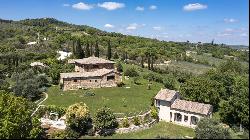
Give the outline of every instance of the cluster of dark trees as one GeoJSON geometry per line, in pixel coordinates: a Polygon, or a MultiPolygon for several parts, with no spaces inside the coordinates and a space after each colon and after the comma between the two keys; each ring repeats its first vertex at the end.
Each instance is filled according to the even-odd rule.
{"type": "Polygon", "coordinates": [[[220,64],[217,69],[210,70],[204,74],[188,79],[180,88],[180,92],[184,98],[189,100],[207,103],[212,104],[214,108],[214,112],[219,112],[221,121],[225,122],[231,126],[243,126],[248,129],[249,121],[249,76],[248,69],[244,67],[241,63],[236,61],[230,60],[220,64]]]}

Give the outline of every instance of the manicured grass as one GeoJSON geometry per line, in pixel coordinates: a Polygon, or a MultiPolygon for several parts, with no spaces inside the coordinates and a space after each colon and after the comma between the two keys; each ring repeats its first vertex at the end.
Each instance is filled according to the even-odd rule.
{"type": "Polygon", "coordinates": [[[98,109],[106,105],[112,109],[116,113],[125,113],[118,116],[131,116],[135,114],[149,110],[151,102],[151,98],[155,96],[160,89],[161,89],[162,85],[154,82],[152,86],[151,85],[151,90],[147,90],[147,81],[143,79],[139,80],[140,85],[136,85],[129,80],[125,80],[125,87],[102,88],[96,89],[90,89],[96,94],[93,96],[87,96],[83,94],[89,90],[85,90],[63,91],[59,89],[59,86],[53,86],[49,88],[47,92],[48,94],[48,99],[42,104],[49,105],[54,105],[58,106],[67,107],[73,104],[78,102],[82,102],[86,103],[89,108],[91,113],[95,113],[98,109]],[[129,87],[131,88],[124,88],[129,87]]]}
{"type": "Polygon", "coordinates": [[[84,139],[89,138],[98,138],[119,139],[152,139],[160,136],[162,138],[183,138],[186,136],[193,137],[195,136],[194,131],[194,129],[181,126],[166,122],[159,122],[150,128],[145,130],[140,130],[135,132],[120,134],[115,134],[111,136],[105,137],[84,137],[84,139]]]}

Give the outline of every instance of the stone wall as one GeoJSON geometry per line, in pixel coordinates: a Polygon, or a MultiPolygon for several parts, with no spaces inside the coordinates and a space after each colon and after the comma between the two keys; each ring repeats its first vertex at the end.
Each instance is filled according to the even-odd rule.
{"type": "MultiPolygon", "coordinates": [[[[144,130],[149,128],[158,122],[156,119],[152,119],[150,122],[142,124],[137,126],[133,124],[131,125],[127,128],[123,128],[109,129],[105,130],[105,133],[110,133],[110,134],[115,132],[116,133],[125,133],[134,132],[140,130],[144,130]]],[[[134,117],[140,117],[138,118],[143,119],[145,116],[150,115],[151,111],[147,111],[146,113],[139,115],[128,117],[127,116],[128,121],[130,121],[131,122],[134,117]]],[[[117,120],[120,124],[125,118],[117,118],[117,120]]],[[[96,133],[96,137],[98,134],[99,133],[96,133]]]]}
{"type": "Polygon", "coordinates": [[[117,133],[127,133],[136,131],[140,130],[144,130],[149,128],[156,123],[157,123],[157,120],[153,119],[155,120],[152,120],[151,122],[137,126],[133,125],[129,126],[131,127],[125,128],[119,128],[114,131],[117,133]]]}
{"type": "Polygon", "coordinates": [[[63,90],[73,90],[83,88],[94,88],[109,87],[113,87],[117,86],[115,78],[114,80],[107,80],[107,76],[114,75],[113,73],[110,74],[106,75],[102,77],[87,77],[71,78],[64,78],[63,81],[63,90]],[[74,81],[75,80],[77,81],[74,81]]]}
{"type": "MultiPolygon", "coordinates": [[[[148,111],[143,114],[129,117],[127,117],[128,121],[133,121],[131,120],[135,117],[139,117],[140,119],[144,119],[145,116],[150,115],[151,111],[152,110],[148,111]]],[[[117,118],[117,120],[120,124],[123,120],[124,119],[126,118],[124,118],[117,118]]],[[[139,114],[140,114],[140,113],[139,112],[139,114]]]]}

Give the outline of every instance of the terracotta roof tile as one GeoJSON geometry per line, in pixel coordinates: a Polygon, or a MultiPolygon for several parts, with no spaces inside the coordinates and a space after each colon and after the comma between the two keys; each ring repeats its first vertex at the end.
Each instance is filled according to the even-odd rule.
{"type": "Polygon", "coordinates": [[[176,109],[192,112],[200,114],[208,115],[209,111],[212,109],[212,105],[208,104],[205,104],[196,102],[188,101],[184,100],[176,99],[171,106],[172,109],[176,109]]]}
{"type": "Polygon", "coordinates": [[[95,64],[110,63],[115,63],[115,62],[101,58],[95,57],[87,57],[89,58],[77,59],[70,59],[69,58],[68,63],[73,63],[88,64],[95,64]]]}
{"type": "Polygon", "coordinates": [[[80,77],[89,77],[102,76],[111,72],[113,72],[115,71],[111,69],[107,69],[103,68],[104,69],[100,69],[92,72],[80,72],[64,73],[60,73],[61,78],[65,78],[80,77]]]}
{"type": "Polygon", "coordinates": [[[177,92],[175,90],[163,89],[158,92],[159,93],[155,96],[155,100],[156,99],[162,100],[169,101],[174,97],[177,92]]]}

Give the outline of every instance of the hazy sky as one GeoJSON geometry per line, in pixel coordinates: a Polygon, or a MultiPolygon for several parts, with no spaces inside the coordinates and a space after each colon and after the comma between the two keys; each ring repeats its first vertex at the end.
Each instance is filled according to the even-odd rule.
{"type": "Polygon", "coordinates": [[[215,43],[238,44],[249,45],[249,1],[247,0],[114,0],[116,1],[108,0],[0,0],[0,18],[7,19],[18,20],[28,18],[34,18],[51,17],[71,23],[83,25],[87,25],[111,32],[116,32],[153,38],[169,41],[186,41],[188,40],[192,42],[210,42],[214,39],[215,43]]]}

